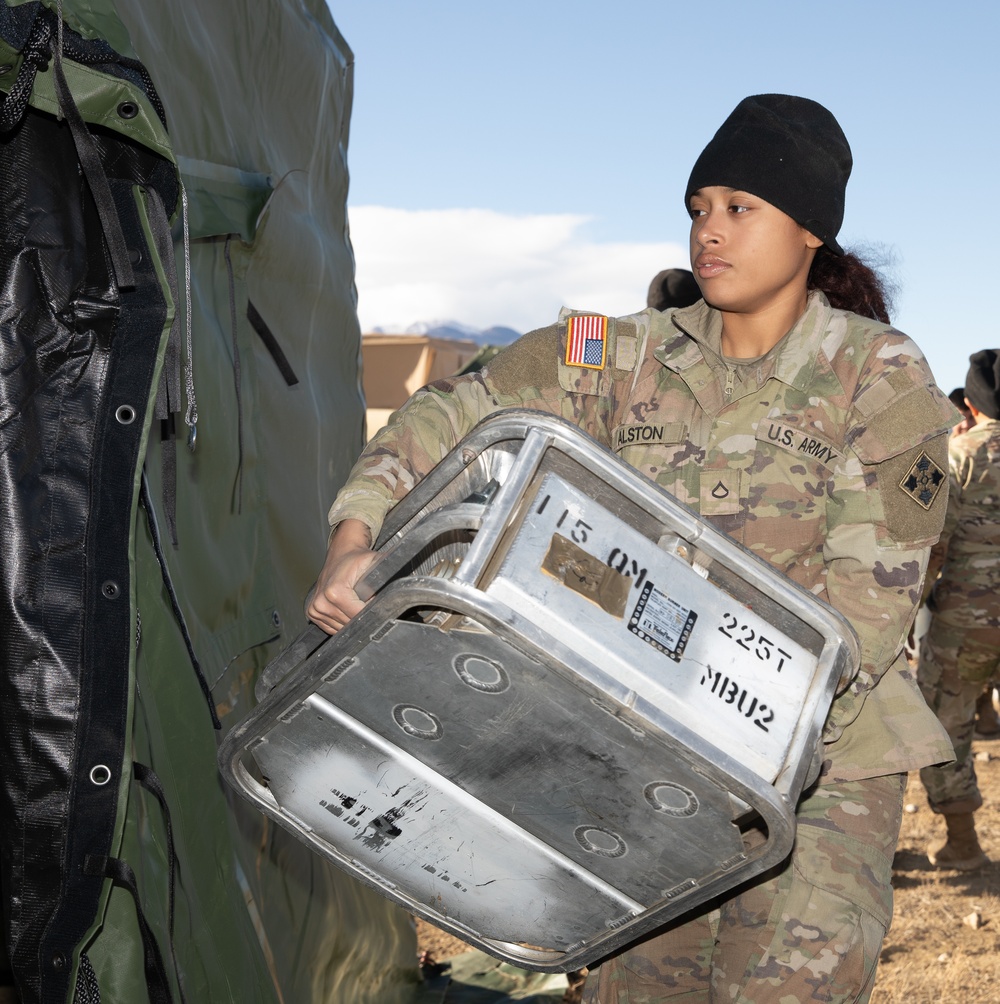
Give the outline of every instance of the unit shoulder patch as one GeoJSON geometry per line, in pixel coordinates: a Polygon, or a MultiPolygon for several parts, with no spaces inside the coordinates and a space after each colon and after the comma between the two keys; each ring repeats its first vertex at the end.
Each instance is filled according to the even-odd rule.
{"type": "Polygon", "coordinates": [[[608,317],[604,315],[575,315],[567,318],[565,361],[566,366],[575,366],[597,370],[604,370],[607,361],[608,317]]]}
{"type": "Polygon", "coordinates": [[[899,484],[903,492],[923,508],[929,510],[946,480],[946,474],[941,468],[925,451],[921,451],[899,484]]]}

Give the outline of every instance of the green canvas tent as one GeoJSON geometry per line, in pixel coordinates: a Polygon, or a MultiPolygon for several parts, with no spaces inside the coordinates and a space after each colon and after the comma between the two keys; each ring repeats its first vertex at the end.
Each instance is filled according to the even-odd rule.
{"type": "Polygon", "coordinates": [[[0,963],[25,1002],[403,1002],[413,999],[418,981],[413,925],[400,910],[330,867],[223,788],[214,763],[219,736],[250,708],[260,668],[302,627],[302,599],[323,558],[326,508],[364,441],[358,330],[345,203],[353,57],[321,0],[2,0],[0,15],[0,580],[0,828],[6,957],[0,963]]]}

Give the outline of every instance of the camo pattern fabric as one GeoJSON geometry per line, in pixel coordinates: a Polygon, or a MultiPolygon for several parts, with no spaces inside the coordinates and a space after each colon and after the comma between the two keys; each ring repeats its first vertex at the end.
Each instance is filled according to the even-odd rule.
{"type": "Polygon", "coordinates": [[[927,703],[949,735],[954,749],[955,762],[921,768],[920,775],[931,808],[936,812],[964,813],[976,811],[983,803],[974,767],[972,747],[977,699],[983,691],[985,682],[995,675],[1000,657],[995,630],[991,639],[989,629],[978,630],[948,625],[932,615],[930,626],[920,642],[918,680],[927,703]]]}
{"type": "Polygon", "coordinates": [[[972,812],[982,804],[973,764],[971,748],[975,721],[975,703],[985,684],[1000,672],[1000,422],[991,419],[953,438],[949,447],[950,493],[943,533],[930,558],[931,573],[940,566],[941,574],[934,585],[930,600],[931,622],[919,648],[918,679],[925,697],[952,739],[956,763],[922,770],[921,778],[934,811],[972,812]]]}
{"type": "Polygon", "coordinates": [[[482,372],[437,382],[418,392],[370,442],[330,512],[331,526],[347,517],[363,520],[376,536],[386,512],[482,418],[503,407],[531,407],[567,418],[745,547],[846,615],[858,634],[863,658],[855,679],[836,700],[825,730],[824,783],[903,771],[951,759],[951,746],[920,694],[901,652],[920,595],[929,549],[942,531],[947,497],[947,434],[958,413],[936,386],[921,352],[908,337],[885,325],[831,307],[822,292],[812,292],[801,320],[768,354],[756,360],[726,360],[720,352],[722,316],[702,301],[683,310],[647,311],[608,321],[606,365],[599,369],[566,364],[566,316],[557,324],[528,334],[493,358],[482,372]]]}
{"type": "Polygon", "coordinates": [[[793,863],[758,883],[744,888],[714,909],[679,923],[609,959],[588,975],[582,1004],[656,1004],[676,998],[688,1001],[793,1004],[809,1001],[843,1004],[868,1001],[873,987],[881,944],[892,917],[891,866],[901,819],[905,777],[895,775],[818,787],[799,805],[793,863]]]}

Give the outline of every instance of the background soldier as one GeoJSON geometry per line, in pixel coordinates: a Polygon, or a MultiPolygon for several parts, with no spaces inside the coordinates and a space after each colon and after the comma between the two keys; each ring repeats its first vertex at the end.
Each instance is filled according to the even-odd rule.
{"type": "Polygon", "coordinates": [[[672,268],[660,272],[652,279],[647,296],[647,306],[661,311],[673,307],[683,308],[691,305],[701,298],[701,291],[694,278],[693,273],[686,269],[672,268]]]}
{"type": "Polygon", "coordinates": [[[955,747],[955,763],[923,768],[920,773],[932,810],[943,815],[947,826],[947,842],[927,851],[932,865],[969,871],[989,862],[978,843],[973,815],[982,804],[972,760],[971,745],[977,700],[996,673],[1000,659],[1000,420],[1000,354],[989,348],[971,355],[964,396],[975,423],[970,430],[952,437],[949,448],[950,490],[944,531],[930,558],[927,582],[933,582],[938,569],[942,570],[930,597],[931,623],[920,645],[918,679],[927,702],[947,730],[955,747]]]}
{"type": "Polygon", "coordinates": [[[952,435],[958,435],[969,431],[975,424],[974,420],[965,399],[965,391],[963,387],[959,387],[952,390],[949,395],[949,399],[952,403],[961,413],[963,417],[961,422],[955,425],[952,430],[952,435]]]}

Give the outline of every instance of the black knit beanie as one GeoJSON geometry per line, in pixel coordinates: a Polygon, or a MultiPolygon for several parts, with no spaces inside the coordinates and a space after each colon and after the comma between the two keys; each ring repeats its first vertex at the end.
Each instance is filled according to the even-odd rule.
{"type": "Polygon", "coordinates": [[[853,164],[850,146],[835,117],[825,108],[813,100],[789,95],[765,94],[744,98],[731,113],[698,158],[692,170],[685,194],[686,209],[693,193],[709,186],[723,186],[747,192],[777,207],[839,255],[844,252],[835,239],[843,221],[846,186],[853,164]]]}
{"type": "Polygon", "coordinates": [[[978,410],[992,419],[1000,419],[1000,350],[992,349],[984,349],[970,355],[970,367],[966,378],[964,390],[966,399],[978,410]]]}

